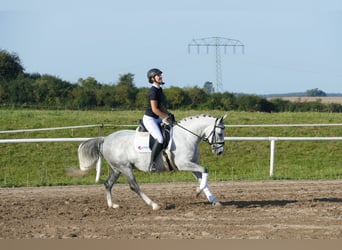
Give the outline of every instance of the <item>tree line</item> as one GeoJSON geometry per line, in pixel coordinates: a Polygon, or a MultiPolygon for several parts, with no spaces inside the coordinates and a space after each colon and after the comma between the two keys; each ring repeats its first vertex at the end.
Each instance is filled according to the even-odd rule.
{"type": "MultiPolygon", "coordinates": [[[[81,78],[75,83],[71,83],[52,75],[35,73],[29,73],[25,72],[19,57],[14,53],[10,53],[4,50],[0,50],[0,104],[3,106],[26,107],[57,109],[144,109],[146,104],[147,98],[148,87],[137,88],[134,83],[134,75],[130,73],[120,75],[116,83],[112,84],[99,83],[95,78],[89,77],[85,79],[81,78]]],[[[167,105],[169,109],[191,109],[206,110],[211,109],[226,110],[266,112],[310,111],[321,112],[342,112],[342,105],[338,104],[324,104],[319,101],[302,103],[300,102],[293,102],[280,99],[266,100],[268,99],[256,95],[238,94],[228,93],[230,92],[218,93],[213,91],[212,83],[206,82],[202,88],[197,86],[182,88],[174,86],[164,88],[164,92],[167,99],[167,105]]],[[[315,90],[306,92],[316,94],[318,90],[314,89],[315,90]]]]}

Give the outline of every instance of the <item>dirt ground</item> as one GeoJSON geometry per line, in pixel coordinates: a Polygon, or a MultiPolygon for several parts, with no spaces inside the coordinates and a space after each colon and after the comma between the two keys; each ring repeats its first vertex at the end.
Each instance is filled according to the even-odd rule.
{"type": "Polygon", "coordinates": [[[90,238],[101,239],[342,239],[342,180],[335,181],[270,181],[248,182],[211,182],[210,186],[212,191],[224,206],[215,207],[208,203],[204,195],[195,198],[196,183],[141,184],[142,190],[163,208],[155,212],[124,184],[115,185],[113,190],[115,202],[121,205],[119,209],[107,208],[103,185],[27,188],[0,188],[0,239],[22,239],[45,238],[62,239],[67,238],[86,239],[90,238]]]}

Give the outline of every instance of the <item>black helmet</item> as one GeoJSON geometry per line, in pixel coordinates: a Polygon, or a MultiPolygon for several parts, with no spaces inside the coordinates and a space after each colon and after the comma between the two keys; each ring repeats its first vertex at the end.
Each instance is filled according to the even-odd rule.
{"type": "Polygon", "coordinates": [[[154,76],[162,74],[162,71],[156,68],[152,68],[154,69],[150,69],[147,73],[147,76],[149,83],[153,83],[152,79],[150,79],[154,77],[154,76]]]}

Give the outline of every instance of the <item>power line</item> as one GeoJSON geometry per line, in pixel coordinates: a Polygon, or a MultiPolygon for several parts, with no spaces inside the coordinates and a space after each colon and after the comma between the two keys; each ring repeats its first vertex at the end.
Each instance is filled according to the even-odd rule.
{"type": "Polygon", "coordinates": [[[215,55],[216,75],[216,87],[218,91],[223,89],[222,88],[222,81],[221,58],[221,52],[222,48],[225,55],[226,54],[228,53],[230,48],[232,49],[232,53],[235,54],[238,48],[239,49],[241,50],[242,54],[244,54],[244,44],[240,41],[235,39],[231,39],[222,37],[209,37],[207,38],[193,39],[191,43],[188,44],[188,53],[191,53],[191,49],[192,47],[196,47],[198,55],[200,52],[202,47],[203,49],[203,46],[206,50],[207,55],[209,52],[210,47],[214,47],[215,49],[215,55]]]}

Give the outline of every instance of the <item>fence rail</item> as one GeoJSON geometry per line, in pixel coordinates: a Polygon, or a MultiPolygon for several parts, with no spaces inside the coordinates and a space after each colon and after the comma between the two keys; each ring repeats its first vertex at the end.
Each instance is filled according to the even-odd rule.
{"type": "MultiPolygon", "coordinates": [[[[274,174],[274,168],[276,141],[342,141],[342,137],[224,137],[225,141],[270,141],[270,171],[269,171],[271,178],[274,174]]],[[[65,127],[47,128],[35,129],[11,130],[4,131],[0,131],[0,134],[9,133],[29,132],[38,131],[58,130],[63,129],[73,129],[82,128],[97,127],[101,128],[106,127],[134,127],[138,125],[106,124],[96,124],[92,125],[71,126],[65,127]]],[[[35,138],[33,139],[0,139],[0,144],[9,143],[25,143],[48,142],[81,142],[92,138],[35,138]]],[[[319,126],[342,126],[339,122],[334,124],[273,124],[245,125],[225,125],[225,127],[290,127],[319,126]]]]}
{"type": "MultiPolygon", "coordinates": [[[[269,171],[271,178],[274,174],[275,150],[275,142],[278,141],[322,141],[341,140],[342,142],[342,137],[224,137],[225,141],[270,141],[270,171],[269,171]]],[[[92,138],[36,138],[34,139],[0,139],[0,143],[25,143],[46,142],[81,142],[92,138]]]]}
{"type": "MultiPolygon", "coordinates": [[[[6,130],[0,131],[0,134],[18,133],[27,132],[49,131],[55,130],[72,129],[76,129],[87,128],[96,127],[100,128],[107,127],[137,127],[137,124],[125,124],[127,125],[121,124],[93,124],[91,125],[67,126],[61,127],[44,128],[30,129],[10,130],[6,130]]],[[[226,125],[224,126],[228,128],[231,127],[241,127],[239,128],[248,127],[325,127],[342,126],[342,123],[330,123],[328,124],[242,124],[230,125],[226,125]]]]}
{"type": "Polygon", "coordinates": [[[82,142],[92,138],[28,138],[26,139],[0,139],[0,144],[3,143],[28,143],[45,142],[82,142]]]}
{"type": "Polygon", "coordinates": [[[333,141],[342,141],[342,137],[225,137],[225,140],[238,141],[270,141],[270,173],[269,171],[271,178],[274,174],[274,170],[275,150],[275,142],[278,141],[333,141]]]}

